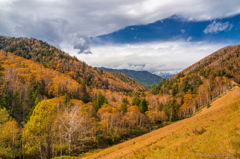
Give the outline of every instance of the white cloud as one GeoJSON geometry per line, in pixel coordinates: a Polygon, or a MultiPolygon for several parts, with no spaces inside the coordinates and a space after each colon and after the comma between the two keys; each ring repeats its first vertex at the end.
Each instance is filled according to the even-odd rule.
{"type": "Polygon", "coordinates": [[[185,31],[184,29],[181,29],[181,32],[182,34],[186,32],[185,31]]]}
{"type": "Polygon", "coordinates": [[[182,70],[198,61],[208,55],[216,51],[221,48],[228,44],[211,44],[204,42],[196,42],[198,43],[191,42],[187,42],[179,41],[177,42],[159,42],[142,44],[126,45],[107,45],[102,46],[94,47],[92,49],[93,54],[88,55],[82,54],[77,54],[77,51],[73,50],[71,46],[64,45],[60,46],[63,47],[65,51],[70,53],[70,55],[75,56],[80,59],[93,66],[98,67],[107,67],[117,69],[147,70],[151,72],[175,70],[177,71],[182,70]]]}
{"type": "Polygon", "coordinates": [[[232,24],[231,23],[228,29],[229,32],[234,26],[233,24],[232,24]]]}
{"type": "Polygon", "coordinates": [[[206,34],[209,33],[215,33],[226,30],[229,26],[229,28],[230,31],[233,26],[232,23],[230,26],[229,23],[229,22],[222,23],[220,22],[216,22],[215,19],[212,23],[207,26],[203,32],[206,34]]]}
{"type": "Polygon", "coordinates": [[[187,41],[190,41],[193,37],[192,38],[191,36],[187,38],[187,41]]]}

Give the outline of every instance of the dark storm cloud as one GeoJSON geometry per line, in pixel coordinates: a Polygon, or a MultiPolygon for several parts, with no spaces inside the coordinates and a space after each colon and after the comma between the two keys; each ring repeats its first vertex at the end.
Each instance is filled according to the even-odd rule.
{"type": "Polygon", "coordinates": [[[77,36],[77,40],[73,43],[75,43],[74,48],[75,49],[79,49],[78,53],[81,54],[92,54],[90,50],[90,45],[91,43],[89,37],[85,35],[82,35],[78,34],[77,36]]]}

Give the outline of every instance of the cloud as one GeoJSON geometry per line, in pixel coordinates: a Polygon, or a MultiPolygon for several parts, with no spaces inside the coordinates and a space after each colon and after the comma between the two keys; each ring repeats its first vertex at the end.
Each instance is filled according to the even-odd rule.
{"type": "Polygon", "coordinates": [[[193,37],[192,38],[191,36],[187,38],[187,41],[190,41],[193,37]]]}
{"type": "Polygon", "coordinates": [[[233,24],[232,24],[231,23],[228,29],[229,32],[234,26],[233,24]]]}
{"type": "Polygon", "coordinates": [[[229,26],[230,31],[231,29],[233,26],[234,25],[229,25],[229,22],[222,23],[220,22],[216,22],[215,19],[212,23],[207,26],[203,32],[206,34],[209,33],[217,33],[221,31],[223,31],[227,29],[229,26]]]}
{"type": "Polygon", "coordinates": [[[90,45],[91,43],[89,37],[85,36],[87,35],[81,35],[79,34],[75,37],[77,37],[77,39],[74,43],[74,49],[78,49],[79,50],[78,53],[81,54],[92,54],[90,50],[90,45]]]}
{"type": "Polygon", "coordinates": [[[171,71],[178,70],[176,71],[182,70],[198,61],[208,55],[227,45],[228,44],[209,44],[209,42],[191,42],[178,41],[174,42],[157,42],[126,45],[105,45],[92,47],[91,50],[94,53],[89,55],[82,54],[78,54],[77,51],[67,46],[62,46],[67,53],[68,51],[70,55],[75,56],[79,59],[85,61],[86,63],[95,67],[105,67],[117,69],[146,70],[150,72],[166,71],[173,70],[171,71]]]}
{"type": "Polygon", "coordinates": [[[52,0],[0,0],[0,35],[21,36],[32,37],[46,41],[53,45],[57,46],[63,43],[67,43],[74,44],[73,36],[79,34],[86,35],[90,37],[94,37],[99,35],[106,34],[116,31],[130,25],[136,25],[147,24],[176,15],[185,20],[193,20],[195,21],[210,20],[232,16],[240,13],[240,1],[234,0],[218,0],[218,2],[206,0],[183,0],[179,1],[173,0],[164,1],[154,0],[116,0],[112,1],[106,0],[90,0],[86,1],[72,0],[60,0],[62,1],[52,0]]]}
{"type": "Polygon", "coordinates": [[[181,32],[182,34],[186,32],[185,31],[184,29],[181,29],[181,32]]]}

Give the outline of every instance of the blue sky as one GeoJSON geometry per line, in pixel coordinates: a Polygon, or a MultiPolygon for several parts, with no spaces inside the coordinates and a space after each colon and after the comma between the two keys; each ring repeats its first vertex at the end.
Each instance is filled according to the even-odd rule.
{"type": "Polygon", "coordinates": [[[93,66],[102,67],[102,66],[120,69],[146,70],[151,72],[168,71],[179,71],[198,61],[202,58],[225,46],[239,43],[239,34],[240,0],[234,0],[174,0],[163,1],[155,0],[89,0],[87,1],[79,0],[0,0],[0,35],[4,35],[18,37],[33,37],[47,42],[75,56],[93,66]]]}
{"type": "Polygon", "coordinates": [[[145,25],[138,25],[128,26],[122,29],[109,34],[101,35],[102,36],[92,37],[91,40],[93,45],[111,44],[115,43],[116,44],[124,44],[128,43],[130,44],[147,42],[162,41],[176,41],[180,40],[190,42],[188,41],[197,42],[201,41],[216,42],[220,42],[239,43],[240,31],[240,15],[235,15],[235,16],[224,18],[211,20],[197,21],[188,21],[180,18],[176,16],[174,16],[164,19],[145,25]]]}

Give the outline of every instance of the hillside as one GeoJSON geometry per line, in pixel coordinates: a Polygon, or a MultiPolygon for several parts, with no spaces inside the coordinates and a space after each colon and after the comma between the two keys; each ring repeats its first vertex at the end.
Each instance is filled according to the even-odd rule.
{"type": "Polygon", "coordinates": [[[162,158],[173,158],[171,159],[180,158],[205,158],[204,155],[223,155],[227,158],[231,156],[240,157],[240,124],[239,126],[240,120],[239,116],[240,114],[240,88],[236,85],[232,90],[227,92],[223,95],[211,103],[211,107],[202,109],[203,110],[198,111],[196,115],[190,118],[179,121],[173,124],[136,138],[130,140],[112,147],[103,150],[98,153],[87,156],[86,158],[162,158]]]}
{"type": "Polygon", "coordinates": [[[236,82],[240,83],[239,67],[239,63],[240,59],[239,56],[240,54],[239,45],[235,45],[231,46],[228,46],[221,49],[215,52],[204,58],[192,65],[188,67],[174,76],[172,77],[175,78],[180,74],[184,74],[185,75],[198,72],[205,76],[207,76],[212,72],[216,73],[219,76],[225,76],[230,78],[234,78],[236,82]]]}
{"type": "MultiPolygon", "coordinates": [[[[122,69],[123,70],[119,69],[113,69],[101,67],[98,69],[102,69],[103,71],[112,72],[119,72],[124,74],[128,76],[129,77],[133,78],[133,80],[134,80],[142,85],[147,88],[151,88],[151,85],[157,85],[162,79],[161,77],[154,74],[149,73],[151,72],[145,71],[138,71],[122,69]]],[[[116,73],[113,75],[117,76],[121,76],[120,74],[116,73]]]]}
{"type": "Polygon", "coordinates": [[[197,109],[201,109],[205,105],[209,105],[209,102],[213,99],[232,87],[232,82],[240,83],[239,65],[240,59],[240,45],[235,45],[233,46],[228,46],[221,49],[208,56],[169,79],[164,79],[156,86],[152,86],[150,91],[151,93],[160,97],[165,97],[165,101],[161,100],[164,110],[169,112],[167,114],[171,116],[174,119],[178,119],[186,117],[191,114],[195,113],[197,109]]]}
{"type": "Polygon", "coordinates": [[[111,73],[108,73],[92,67],[88,65],[84,62],[79,60],[75,57],[72,57],[66,53],[40,40],[35,39],[7,37],[5,36],[0,36],[0,49],[3,49],[4,51],[13,53],[18,56],[37,62],[38,62],[47,68],[53,69],[61,73],[67,74],[75,80],[80,83],[86,83],[87,86],[91,86],[95,88],[103,89],[107,89],[115,91],[123,91],[127,92],[140,90],[141,91],[147,90],[145,88],[130,78],[124,75],[124,81],[115,76],[111,73]]]}
{"type": "MultiPolygon", "coordinates": [[[[2,135],[0,138],[0,158],[10,157],[12,151],[16,151],[16,157],[20,157],[22,150],[21,145],[25,146],[26,154],[31,158],[39,158],[42,154],[44,158],[49,158],[48,153],[53,149],[47,149],[47,142],[50,142],[47,136],[43,134],[47,131],[44,126],[49,126],[44,124],[40,126],[34,122],[42,123],[50,121],[50,126],[55,135],[52,136],[51,143],[54,142],[54,153],[60,153],[60,145],[64,150],[63,155],[70,154],[74,155],[97,148],[103,148],[118,143],[128,137],[134,137],[147,132],[146,122],[146,118],[142,111],[143,109],[129,103],[133,98],[133,92],[126,93],[103,89],[92,88],[78,82],[69,75],[55,70],[47,68],[37,62],[17,56],[12,53],[0,50],[0,131],[2,135]],[[60,130],[55,122],[62,122],[59,118],[67,118],[63,120],[70,123],[64,123],[69,125],[60,130]],[[80,120],[87,128],[83,130],[75,125],[80,123],[80,120]],[[47,117],[54,112],[54,118],[48,120],[47,117]],[[69,135],[76,140],[69,142],[69,135]],[[84,114],[72,114],[80,111],[84,111],[84,114]],[[80,132],[83,139],[78,141],[80,132]],[[133,113],[139,117],[136,118],[130,114],[133,113]],[[24,138],[24,133],[31,134],[24,138]],[[39,153],[39,147],[44,149],[39,153]],[[59,140],[59,134],[63,133],[59,140]],[[16,137],[18,140],[11,140],[16,137]],[[73,131],[71,126],[75,126],[73,131]],[[35,132],[36,129],[42,129],[38,131],[35,132]],[[39,142],[39,136],[41,136],[41,140],[39,142]],[[12,126],[14,129],[9,130],[12,126]],[[32,122],[36,124],[31,125],[32,122]]],[[[141,101],[146,101],[138,91],[139,102],[142,106],[148,106],[141,101]]]]}

